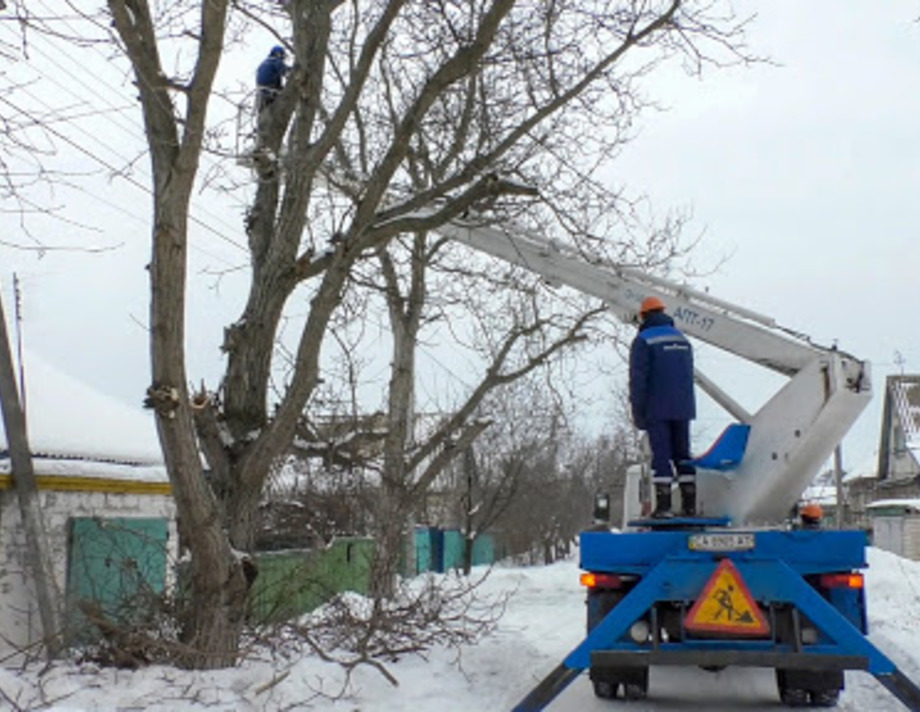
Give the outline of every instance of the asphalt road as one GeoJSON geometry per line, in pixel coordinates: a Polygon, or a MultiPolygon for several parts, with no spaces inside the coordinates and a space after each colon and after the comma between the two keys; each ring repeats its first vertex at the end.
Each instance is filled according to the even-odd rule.
{"type": "MultiPolygon", "coordinates": [[[[596,698],[587,674],[580,676],[547,708],[546,712],[665,712],[671,711],[696,712],[730,711],[753,712],[775,712],[788,709],[779,702],[773,670],[754,668],[730,668],[714,673],[695,668],[651,668],[649,684],[649,697],[642,701],[607,700],[596,698]]],[[[850,672],[846,679],[847,688],[841,696],[837,712],[902,712],[905,708],[872,677],[866,673],[850,672]]]]}

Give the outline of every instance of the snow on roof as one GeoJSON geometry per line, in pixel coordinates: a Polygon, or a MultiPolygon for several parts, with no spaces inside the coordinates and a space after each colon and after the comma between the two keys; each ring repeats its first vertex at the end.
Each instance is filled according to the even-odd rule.
{"type": "MultiPolygon", "coordinates": [[[[36,355],[30,353],[25,356],[26,401],[28,437],[33,455],[56,459],[117,463],[125,465],[162,465],[163,459],[152,414],[145,411],[139,405],[135,408],[95,390],[58,370],[36,355]]],[[[5,429],[0,418],[0,452],[8,450],[5,429]]]]}
{"type": "MultiPolygon", "coordinates": [[[[37,457],[32,459],[36,475],[43,476],[115,480],[129,480],[133,482],[156,483],[164,483],[169,481],[164,465],[136,465],[113,462],[82,459],[48,458],[37,457]]],[[[8,475],[12,472],[10,459],[0,459],[0,475],[8,475]]]]}
{"type": "Polygon", "coordinates": [[[901,507],[910,512],[920,512],[920,499],[914,498],[905,498],[903,499],[886,499],[878,500],[866,505],[866,509],[877,509],[901,507]]]}

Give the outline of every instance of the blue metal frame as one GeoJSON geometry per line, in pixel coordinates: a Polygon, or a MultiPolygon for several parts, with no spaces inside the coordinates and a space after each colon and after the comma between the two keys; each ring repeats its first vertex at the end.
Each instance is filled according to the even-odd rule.
{"type": "Polygon", "coordinates": [[[514,708],[514,712],[539,712],[582,672],[591,666],[593,654],[603,655],[606,661],[622,659],[624,665],[685,664],[695,656],[738,657],[728,664],[757,665],[768,659],[780,667],[811,669],[866,669],[911,710],[920,710],[920,689],[897,669],[896,665],[865,638],[865,618],[862,596],[841,599],[842,611],[824,597],[803,577],[864,568],[866,538],[863,532],[798,530],[794,531],[755,531],[755,548],[748,551],[721,553],[690,551],[688,544],[691,531],[657,531],[633,533],[584,532],[581,537],[582,568],[592,571],[639,576],[638,582],[551,674],[514,708]],[[674,644],[654,640],[648,644],[637,644],[628,637],[629,627],[659,602],[692,603],[700,594],[721,559],[731,558],[755,600],[762,605],[791,604],[819,631],[819,644],[803,646],[779,643],[775,640],[736,640],[688,639],[674,644]]]}
{"type": "MultiPolygon", "coordinates": [[[[784,531],[767,530],[753,532],[756,538],[754,550],[728,553],[718,556],[731,558],[736,564],[748,560],[782,560],[800,575],[828,573],[864,568],[868,565],[865,559],[866,535],[861,531],[795,530],[784,531]]],[[[713,553],[690,551],[688,541],[693,532],[682,530],[660,530],[616,534],[605,532],[582,532],[581,537],[581,568],[590,571],[645,575],[667,558],[700,562],[716,560],[713,553]]],[[[743,531],[732,529],[732,533],[743,531]]]]}

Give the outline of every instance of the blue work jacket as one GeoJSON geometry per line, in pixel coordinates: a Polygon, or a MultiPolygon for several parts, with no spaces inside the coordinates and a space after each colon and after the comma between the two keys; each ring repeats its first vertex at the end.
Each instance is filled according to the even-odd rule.
{"type": "Polygon", "coordinates": [[[675,326],[672,318],[659,310],[648,314],[631,346],[630,355],[630,399],[634,424],[640,429],[646,429],[649,422],[660,420],[692,420],[696,414],[693,375],[693,357],[691,345],[687,339],[675,326]]]}
{"type": "Polygon", "coordinates": [[[261,88],[268,88],[278,90],[282,89],[282,81],[289,68],[285,65],[285,61],[283,57],[269,56],[259,65],[256,75],[256,83],[261,88]]]}

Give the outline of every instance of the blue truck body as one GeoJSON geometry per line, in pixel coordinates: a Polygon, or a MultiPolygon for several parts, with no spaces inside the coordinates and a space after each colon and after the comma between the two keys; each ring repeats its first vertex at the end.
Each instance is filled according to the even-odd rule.
{"type": "Polygon", "coordinates": [[[514,708],[514,712],[542,711],[581,672],[588,670],[597,697],[642,699],[647,695],[649,666],[689,665],[712,669],[734,666],[774,668],[780,700],[788,706],[834,707],[844,686],[844,670],[860,669],[870,672],[910,710],[920,710],[920,689],[900,672],[895,664],[869,641],[862,570],[867,568],[865,532],[812,529],[729,529],[727,520],[700,519],[633,522],[641,530],[628,532],[586,531],[581,534],[581,566],[587,586],[587,636],[555,669],[514,708]]]}

